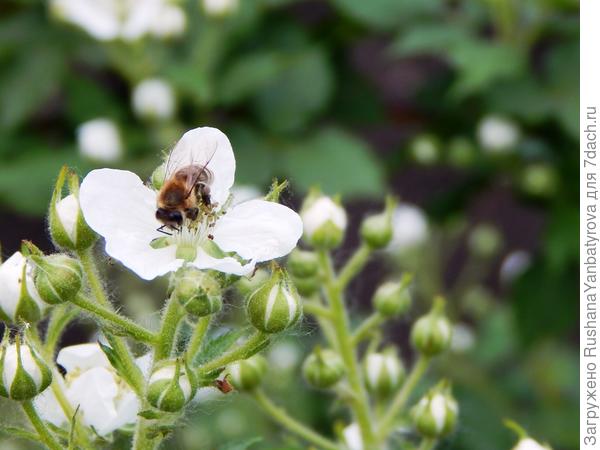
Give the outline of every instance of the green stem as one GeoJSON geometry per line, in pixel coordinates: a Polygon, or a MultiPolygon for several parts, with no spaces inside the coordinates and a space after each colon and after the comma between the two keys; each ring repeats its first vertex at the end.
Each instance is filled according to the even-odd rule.
{"type": "Polygon", "coordinates": [[[437,443],[436,439],[428,438],[423,438],[418,448],[418,450],[431,450],[435,447],[436,441],[437,443]]]}
{"type": "MultiPolygon", "coordinates": [[[[131,449],[134,450],[153,450],[157,447],[160,442],[159,438],[150,438],[148,435],[149,429],[152,425],[152,421],[138,416],[138,419],[136,423],[131,449]]],[[[143,402],[141,408],[142,410],[148,408],[149,406],[148,402],[143,402]]]]}
{"type": "MultiPolygon", "coordinates": [[[[332,314],[332,321],[338,344],[338,350],[346,366],[349,385],[354,395],[352,403],[355,416],[361,431],[361,435],[366,449],[374,449],[374,438],[371,419],[371,414],[367,394],[362,381],[349,327],[349,321],[342,294],[344,283],[335,280],[333,269],[328,253],[324,251],[319,251],[319,258],[325,278],[326,291],[332,314]]],[[[348,263],[345,268],[347,274],[353,273],[363,265],[359,262],[369,257],[362,246],[357,253],[361,253],[361,257],[357,259],[356,255],[350,259],[356,261],[352,264],[348,263]],[[349,265],[355,269],[348,269],[349,265]]]]}
{"type": "Polygon", "coordinates": [[[50,360],[52,360],[63,331],[66,326],[77,316],[78,312],[76,309],[72,308],[67,304],[61,304],[63,305],[58,305],[52,310],[45,337],[44,351],[50,360]]]}
{"type": "Polygon", "coordinates": [[[245,343],[233,350],[217,358],[210,361],[199,367],[198,372],[201,378],[203,374],[207,374],[215,370],[226,366],[236,361],[248,358],[248,357],[255,353],[256,348],[263,345],[269,339],[268,335],[258,331],[257,330],[245,343]]]}
{"type": "Polygon", "coordinates": [[[365,266],[372,252],[368,245],[363,243],[346,263],[342,269],[340,270],[337,282],[339,290],[343,291],[348,284],[365,266]]]}
{"type": "Polygon", "coordinates": [[[162,318],[162,322],[155,346],[154,362],[159,361],[170,357],[174,344],[179,324],[183,316],[182,311],[177,299],[172,295],[167,301],[162,318]]]}
{"type": "Polygon", "coordinates": [[[250,393],[264,411],[268,413],[273,420],[281,425],[291,432],[295,434],[319,448],[330,450],[339,450],[338,444],[320,435],[287,414],[285,410],[277,406],[266,396],[262,390],[258,389],[250,393]]]}
{"type": "Polygon", "coordinates": [[[156,343],[156,335],[143,327],[135,323],[131,320],[90,300],[83,295],[78,294],[71,302],[80,308],[85,310],[106,321],[118,327],[136,340],[150,344],[156,343]]]}
{"type": "Polygon", "coordinates": [[[331,311],[327,308],[315,301],[309,300],[303,300],[303,310],[307,313],[316,316],[330,319],[332,316],[331,311]]]}
{"type": "Polygon", "coordinates": [[[62,450],[63,448],[61,444],[55,439],[39,416],[31,400],[26,400],[21,403],[22,407],[38,434],[42,443],[52,450],[62,450]]]}
{"type": "Polygon", "coordinates": [[[205,336],[209,328],[212,317],[212,315],[208,315],[210,316],[203,317],[199,319],[188,344],[188,347],[186,353],[186,360],[191,364],[194,358],[200,349],[205,336]]]}
{"type": "Polygon", "coordinates": [[[371,333],[373,329],[379,327],[386,319],[377,312],[375,312],[361,323],[361,324],[355,331],[352,337],[353,344],[354,346],[358,345],[361,341],[367,338],[371,333]]]}
{"type": "Polygon", "coordinates": [[[380,440],[384,440],[388,435],[393,427],[394,423],[396,417],[405,405],[408,400],[410,395],[427,369],[430,360],[428,357],[421,355],[413,367],[410,374],[401,389],[393,399],[387,412],[381,420],[378,432],[378,436],[380,440]]]}

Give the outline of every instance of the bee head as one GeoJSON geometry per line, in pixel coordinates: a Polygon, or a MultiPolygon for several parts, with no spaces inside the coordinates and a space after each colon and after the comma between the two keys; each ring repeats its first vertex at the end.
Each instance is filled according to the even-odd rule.
{"type": "Polygon", "coordinates": [[[156,219],[168,226],[172,228],[178,228],[182,225],[183,219],[182,213],[177,210],[171,210],[163,208],[157,208],[155,215],[156,219]]]}

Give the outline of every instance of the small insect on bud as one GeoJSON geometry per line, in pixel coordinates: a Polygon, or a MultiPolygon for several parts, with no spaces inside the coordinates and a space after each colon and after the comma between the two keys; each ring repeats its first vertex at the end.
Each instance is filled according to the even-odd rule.
{"type": "Polygon", "coordinates": [[[302,307],[299,295],[294,285],[285,271],[281,269],[276,269],[272,275],[271,279],[249,296],[247,304],[247,314],[252,325],[261,331],[268,333],[275,333],[280,332],[290,327],[296,323],[302,314],[302,307]]]}
{"type": "Polygon", "coordinates": [[[248,391],[252,390],[260,385],[268,368],[266,359],[262,356],[257,354],[247,359],[239,361],[228,366],[227,372],[228,374],[228,379],[235,388],[240,391],[248,391]]]}
{"type": "Polygon", "coordinates": [[[444,314],[445,300],[441,297],[437,297],[431,310],[428,314],[417,320],[411,331],[411,340],[416,349],[426,356],[434,356],[446,350],[450,346],[452,337],[452,327],[449,321],[444,314]]]}
{"type": "Polygon", "coordinates": [[[442,381],[428,392],[414,407],[411,412],[413,422],[418,432],[424,436],[431,438],[438,438],[446,435],[453,431],[457,422],[458,414],[458,405],[456,401],[452,396],[450,386],[446,381],[442,381]]]}
{"type": "Polygon", "coordinates": [[[412,297],[410,291],[410,283],[412,279],[412,274],[404,274],[400,282],[387,282],[381,285],[376,291],[373,297],[373,303],[377,311],[384,317],[394,317],[399,316],[407,312],[412,303],[412,297]]]}
{"type": "Polygon", "coordinates": [[[317,347],[306,359],[303,365],[303,374],[305,378],[310,385],[320,389],[325,389],[331,387],[341,380],[345,372],[345,366],[340,356],[335,351],[328,349],[322,349],[317,347]]]}
{"type": "Polygon", "coordinates": [[[47,388],[50,384],[52,380],[52,375],[50,370],[35,351],[29,345],[20,342],[19,336],[13,344],[7,344],[6,336],[1,349],[0,364],[0,371],[1,375],[0,384],[0,395],[15,400],[27,400],[36,396],[47,388]]]}
{"type": "Polygon", "coordinates": [[[82,268],[79,262],[73,258],[63,254],[55,254],[47,256],[39,256],[33,255],[30,257],[35,265],[34,275],[35,285],[40,296],[46,303],[53,304],[58,304],[72,300],[81,290],[83,275],[82,268]]]}
{"type": "Polygon", "coordinates": [[[380,249],[385,247],[391,242],[393,235],[392,216],[397,202],[391,197],[386,198],[386,207],[383,212],[366,218],[361,225],[360,232],[363,240],[371,249],[380,249]]]}
{"type": "Polygon", "coordinates": [[[291,275],[298,278],[308,278],[317,275],[319,268],[319,263],[317,255],[314,252],[301,250],[297,248],[290,253],[287,262],[287,267],[291,275]]]}
{"type": "Polygon", "coordinates": [[[78,198],[79,186],[78,176],[71,172],[66,166],[61,169],[55,186],[50,204],[48,215],[49,228],[51,236],[55,244],[60,247],[71,250],[84,250],[93,245],[97,238],[97,236],[84,220],[80,207],[78,198]],[[63,189],[65,182],[68,182],[70,194],[62,198],[63,189]]]}
{"type": "Polygon", "coordinates": [[[222,307],[222,295],[220,283],[211,273],[193,268],[186,268],[179,272],[176,279],[173,294],[190,316],[201,317],[216,313],[220,311],[222,307]]]}
{"type": "Polygon", "coordinates": [[[494,256],[500,249],[502,245],[502,238],[498,230],[494,226],[486,224],[482,224],[475,227],[469,237],[469,248],[473,254],[483,258],[488,258],[494,256]]]}
{"type": "Polygon", "coordinates": [[[307,242],[317,248],[324,249],[332,249],[337,247],[342,243],[347,225],[347,218],[346,211],[335,201],[329,197],[320,194],[316,192],[312,192],[305,200],[300,213],[304,226],[304,234],[307,242]]]}
{"type": "Polygon", "coordinates": [[[195,376],[187,364],[179,359],[165,362],[157,367],[152,373],[148,382],[147,397],[150,404],[158,409],[168,412],[175,412],[181,410],[195,395],[197,384],[195,376]]]}
{"type": "Polygon", "coordinates": [[[41,317],[44,310],[47,306],[43,301],[38,293],[34,283],[33,272],[34,268],[30,261],[25,258],[21,252],[16,252],[9,258],[0,265],[0,319],[8,323],[16,323],[22,321],[29,323],[37,322],[41,317]]]}
{"type": "Polygon", "coordinates": [[[399,388],[405,377],[405,368],[394,349],[390,348],[381,353],[372,353],[367,355],[364,362],[364,367],[366,386],[370,392],[380,397],[387,397],[399,388]]]}

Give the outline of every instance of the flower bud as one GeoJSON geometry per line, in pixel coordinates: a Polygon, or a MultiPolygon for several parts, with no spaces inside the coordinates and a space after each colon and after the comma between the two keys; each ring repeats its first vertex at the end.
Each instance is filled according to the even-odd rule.
{"type": "Polygon", "coordinates": [[[329,197],[315,193],[311,193],[305,201],[300,214],[304,225],[304,234],[308,242],[316,248],[327,249],[332,249],[338,247],[342,242],[347,225],[347,216],[345,210],[336,202],[329,197]]]}
{"type": "Polygon", "coordinates": [[[276,269],[270,280],[265,283],[250,296],[247,303],[247,314],[249,319],[253,326],[262,331],[268,333],[276,333],[285,330],[297,322],[300,317],[302,312],[302,308],[298,292],[286,273],[280,269],[276,269]]]}
{"type": "Polygon", "coordinates": [[[381,285],[376,291],[373,298],[373,303],[376,310],[384,317],[393,317],[402,315],[409,309],[412,303],[412,297],[409,289],[409,285],[412,279],[412,275],[406,273],[400,282],[387,282],[381,285]]]}
{"type": "Polygon", "coordinates": [[[320,289],[321,285],[320,279],[316,275],[311,277],[303,278],[293,277],[292,279],[295,286],[299,294],[304,297],[310,297],[314,294],[320,289]]]}
{"type": "Polygon", "coordinates": [[[314,252],[301,250],[297,248],[290,253],[287,262],[287,267],[291,275],[298,278],[306,278],[315,276],[318,273],[319,267],[318,257],[314,252]]]}
{"type": "Polygon", "coordinates": [[[529,437],[524,437],[519,440],[513,450],[552,450],[550,446],[541,444],[533,439],[529,437]]]}
{"type": "Polygon", "coordinates": [[[221,17],[226,16],[233,13],[238,9],[239,5],[238,6],[239,0],[202,0],[202,5],[203,9],[207,16],[216,17],[221,17]]]}
{"type": "Polygon", "coordinates": [[[440,155],[440,146],[438,140],[434,136],[428,135],[423,135],[414,139],[410,147],[410,149],[413,159],[418,163],[424,165],[429,165],[434,164],[439,161],[440,155]]]}
{"type": "Polygon", "coordinates": [[[15,323],[22,321],[29,323],[37,322],[41,317],[44,310],[47,306],[43,301],[35,287],[33,274],[34,268],[30,261],[29,263],[21,252],[16,252],[8,259],[0,265],[0,319],[8,323],[15,323]]]}
{"type": "Polygon", "coordinates": [[[393,236],[392,217],[397,202],[391,197],[386,198],[386,207],[383,212],[366,218],[361,225],[360,231],[362,239],[373,249],[380,249],[385,247],[389,244],[393,236]]]}
{"type": "Polygon", "coordinates": [[[83,276],[81,264],[73,258],[63,254],[54,254],[45,257],[37,256],[30,256],[35,264],[34,277],[35,285],[40,296],[46,303],[53,304],[57,304],[69,301],[75,297],[81,289],[83,276]]]}
{"type": "Polygon", "coordinates": [[[270,279],[270,274],[267,270],[263,269],[258,269],[254,274],[249,277],[242,277],[234,283],[237,290],[243,297],[247,297],[254,292],[270,279]]]}
{"type": "Polygon", "coordinates": [[[192,399],[195,394],[197,384],[195,376],[188,366],[178,359],[165,362],[157,367],[151,375],[148,382],[147,397],[150,404],[158,409],[168,412],[175,412],[180,410],[192,399]]]}
{"type": "Polygon", "coordinates": [[[6,397],[16,400],[27,400],[36,396],[47,388],[50,384],[52,380],[52,375],[50,370],[35,351],[29,345],[20,343],[20,339],[18,336],[14,344],[8,344],[3,342],[0,359],[0,370],[1,376],[0,391],[0,395],[6,397]]]}
{"type": "Polygon", "coordinates": [[[113,162],[120,159],[123,151],[121,139],[118,128],[112,120],[105,118],[98,118],[84,123],[79,126],[77,130],[77,139],[80,153],[85,157],[95,161],[104,162],[113,162]]]}
{"type": "Polygon", "coordinates": [[[80,207],[78,199],[79,182],[76,174],[70,173],[66,166],[61,169],[54,189],[48,213],[49,230],[53,241],[57,246],[71,250],[84,250],[93,245],[97,238],[97,236],[84,220],[80,207]],[[61,199],[65,181],[68,181],[70,194],[61,199]]]}
{"type": "Polygon", "coordinates": [[[479,142],[482,148],[489,153],[499,154],[508,152],[514,149],[520,138],[520,132],[515,123],[508,119],[498,116],[491,115],[486,117],[479,123],[477,133],[479,142]]]}
{"type": "Polygon", "coordinates": [[[438,438],[449,434],[455,427],[458,415],[458,405],[456,401],[452,396],[450,387],[447,382],[443,381],[430,390],[415,406],[411,411],[411,415],[416,428],[422,435],[431,438],[438,438]]]}
{"type": "Polygon", "coordinates": [[[411,339],[414,346],[418,350],[423,354],[429,356],[434,356],[444,351],[450,346],[452,337],[452,327],[449,321],[444,315],[445,300],[439,296],[434,302],[432,310],[426,315],[417,320],[411,331],[411,339]]]}
{"type": "Polygon", "coordinates": [[[371,353],[366,356],[364,363],[364,368],[366,385],[369,391],[381,397],[385,397],[389,395],[399,388],[405,377],[405,368],[393,349],[391,348],[381,353],[371,353]]]}
{"type": "Polygon", "coordinates": [[[216,313],[220,311],[222,306],[222,296],[220,284],[215,277],[208,272],[199,270],[192,268],[185,268],[183,272],[176,277],[173,294],[189,315],[197,317],[201,317],[216,313]]]}
{"type": "Polygon", "coordinates": [[[248,391],[258,387],[261,383],[267,370],[267,362],[263,356],[257,354],[245,360],[242,360],[232,364],[228,368],[227,372],[229,376],[228,379],[235,388],[241,391],[248,391]]]}
{"type": "Polygon", "coordinates": [[[526,168],[521,176],[520,183],[521,187],[527,194],[538,197],[548,197],[554,194],[558,186],[558,175],[552,166],[546,164],[538,163],[526,168]]]}
{"type": "Polygon", "coordinates": [[[154,79],[148,79],[144,80],[134,87],[132,98],[132,103],[133,109],[137,116],[146,119],[168,119],[172,117],[175,109],[175,99],[172,87],[166,81],[156,78],[154,79]]]}
{"type": "Polygon", "coordinates": [[[496,228],[490,225],[484,224],[476,226],[469,237],[469,248],[475,255],[486,258],[493,256],[500,250],[502,243],[502,237],[496,228]]]}
{"type": "Polygon", "coordinates": [[[308,383],[316,388],[325,389],[335,385],[343,376],[345,372],[345,366],[340,356],[335,351],[328,349],[321,349],[317,347],[314,352],[307,357],[303,365],[303,374],[308,383]]]}

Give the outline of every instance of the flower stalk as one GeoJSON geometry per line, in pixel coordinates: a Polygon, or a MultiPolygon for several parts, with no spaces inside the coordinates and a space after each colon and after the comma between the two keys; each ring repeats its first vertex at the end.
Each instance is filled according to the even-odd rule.
{"type": "Polygon", "coordinates": [[[26,400],[21,403],[23,409],[39,436],[41,442],[51,450],[62,450],[63,446],[56,440],[38,414],[31,400],[26,400]]]}

